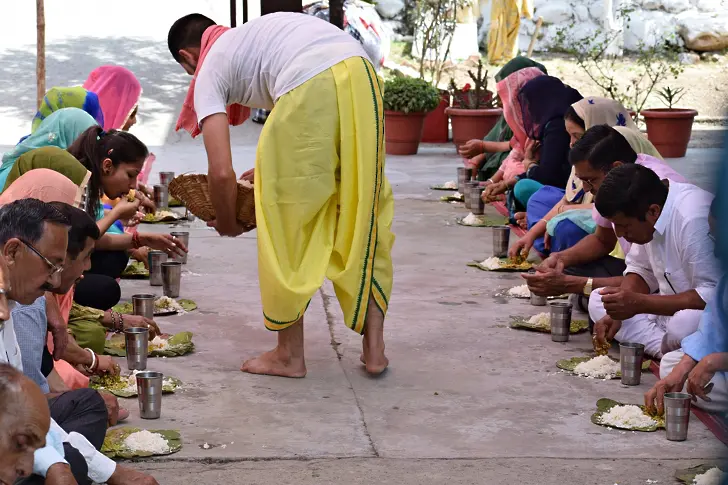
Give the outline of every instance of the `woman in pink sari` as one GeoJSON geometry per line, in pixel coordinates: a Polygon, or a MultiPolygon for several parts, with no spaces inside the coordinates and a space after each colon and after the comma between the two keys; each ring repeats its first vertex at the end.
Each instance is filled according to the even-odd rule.
{"type": "Polygon", "coordinates": [[[483,193],[483,197],[486,202],[494,202],[499,195],[504,193],[517,182],[515,177],[525,171],[523,161],[526,156],[527,150],[531,148],[524,126],[522,110],[518,96],[521,89],[527,82],[537,77],[546,75],[537,67],[529,67],[517,71],[497,83],[497,91],[503,107],[503,115],[513,134],[510,142],[511,146],[511,152],[493,177],[486,182],[486,188],[483,193]]]}

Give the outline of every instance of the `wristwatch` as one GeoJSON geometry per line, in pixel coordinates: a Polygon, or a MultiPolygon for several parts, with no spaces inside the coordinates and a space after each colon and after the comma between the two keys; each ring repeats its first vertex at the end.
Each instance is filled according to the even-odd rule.
{"type": "Polygon", "coordinates": [[[593,290],[593,278],[588,278],[588,279],[583,289],[583,294],[588,297],[591,293],[593,290]]]}

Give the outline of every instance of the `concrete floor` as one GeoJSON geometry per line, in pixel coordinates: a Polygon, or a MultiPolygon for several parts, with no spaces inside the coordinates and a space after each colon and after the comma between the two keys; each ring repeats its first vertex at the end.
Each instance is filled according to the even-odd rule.
{"type": "MultiPolygon", "coordinates": [[[[182,297],[195,299],[200,309],[187,315],[158,319],[164,332],[194,331],[197,352],[186,357],[152,360],[149,367],[184,380],[187,389],[165,398],[162,418],[155,422],[139,420],[134,400],[125,403],[132,411],[131,425],[181,430],[186,447],[178,454],[134,465],[152,472],[162,484],[178,483],[182,477],[195,478],[195,483],[382,483],[427,484],[451,483],[638,484],[650,479],[669,484],[674,469],[720,457],[725,449],[697,419],[691,422],[688,442],[668,442],[662,433],[626,433],[595,426],[588,420],[601,396],[638,404],[656,378],[646,373],[640,386],[631,389],[615,381],[584,380],[560,373],[554,365],[557,360],[583,354],[591,349],[589,335],[578,335],[566,344],[553,343],[548,336],[508,329],[509,315],[531,316],[540,310],[523,301],[494,296],[500,291],[521,283],[518,274],[486,273],[464,266],[470,260],[490,256],[490,229],[455,226],[454,217],[468,214],[461,205],[442,203],[428,185],[452,179],[458,162],[449,146],[426,146],[417,157],[388,157],[387,171],[396,195],[395,285],[385,332],[392,368],[380,379],[367,378],[359,362],[360,339],[345,327],[331,286],[326,284],[310,303],[306,323],[308,377],[298,381],[244,374],[238,370],[242,361],[274,346],[275,335],[263,329],[257,280],[255,232],[236,239],[222,239],[198,222],[191,224],[191,253],[182,285],[182,297]]],[[[157,149],[157,170],[204,171],[204,153],[198,142],[179,141],[157,149]]],[[[687,159],[670,162],[679,167],[703,167],[694,170],[701,185],[707,185],[711,177],[710,160],[717,160],[718,150],[692,150],[687,159]]],[[[252,165],[257,128],[254,124],[238,131],[234,153],[238,171],[252,165]]],[[[124,296],[150,289],[145,283],[124,281],[124,296]]],[[[166,226],[146,226],[153,230],[166,230],[166,226]]]]}

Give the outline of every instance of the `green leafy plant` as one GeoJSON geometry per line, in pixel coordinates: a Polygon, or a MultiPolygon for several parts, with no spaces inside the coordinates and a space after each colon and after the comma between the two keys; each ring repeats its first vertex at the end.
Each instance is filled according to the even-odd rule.
{"type": "Polygon", "coordinates": [[[682,99],[685,93],[685,89],[681,87],[673,88],[669,86],[657,91],[657,94],[668,109],[673,109],[676,104],[682,99]]]}
{"type": "Polygon", "coordinates": [[[395,77],[385,81],[383,97],[384,107],[385,110],[406,113],[416,113],[429,112],[435,109],[440,103],[440,95],[438,90],[425,80],[421,79],[406,77],[395,77]]]}
{"type": "Polygon", "coordinates": [[[458,88],[453,78],[451,78],[448,89],[453,99],[452,106],[456,108],[473,109],[485,109],[494,107],[495,101],[492,92],[487,89],[488,83],[488,70],[483,75],[483,61],[479,59],[478,63],[477,76],[472,70],[468,70],[468,74],[475,87],[473,87],[470,83],[466,83],[462,88],[458,88]]]}
{"type": "MultiPolygon", "coordinates": [[[[623,34],[623,30],[608,31],[601,27],[588,37],[578,38],[573,35],[575,24],[574,20],[570,24],[558,29],[556,36],[556,47],[574,57],[577,64],[606,96],[620,102],[626,107],[633,110],[638,114],[643,110],[648,99],[656,88],[667,79],[675,79],[685,70],[678,60],[679,52],[675,38],[666,37],[650,46],[641,41],[637,47],[636,59],[631,62],[627,75],[619,69],[620,57],[609,54],[623,34]]],[[[628,5],[619,9],[616,16],[623,24],[630,21],[630,14],[634,11],[634,7],[628,5]]]]}

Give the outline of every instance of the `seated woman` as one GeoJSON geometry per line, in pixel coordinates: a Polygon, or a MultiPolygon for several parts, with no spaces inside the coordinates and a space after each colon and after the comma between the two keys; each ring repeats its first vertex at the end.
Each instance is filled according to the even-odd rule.
{"type": "Polygon", "coordinates": [[[513,135],[510,140],[511,149],[494,175],[486,181],[486,189],[483,193],[483,199],[487,202],[495,201],[499,195],[505,193],[511,180],[515,186],[516,176],[524,171],[523,163],[527,138],[522,119],[522,112],[518,95],[522,87],[534,79],[545,76],[542,71],[534,67],[528,67],[517,71],[497,83],[497,90],[503,109],[503,116],[513,135]]]}
{"type": "MultiPolygon", "coordinates": [[[[466,165],[476,171],[478,180],[485,181],[494,176],[511,150],[510,141],[513,136],[513,132],[508,125],[504,116],[501,116],[495,125],[483,140],[476,139],[470,140],[459,148],[459,154],[467,159],[466,165]]],[[[517,56],[504,65],[494,77],[497,83],[519,70],[531,67],[541,70],[544,74],[548,74],[546,68],[541,64],[523,56],[517,56]]]]}
{"type": "MultiPolygon", "coordinates": [[[[100,125],[104,124],[103,112],[100,106],[99,100],[97,95],[79,86],[75,87],[53,87],[46,93],[40,107],[32,121],[31,128],[31,134],[36,132],[44,120],[56,111],[66,108],[75,108],[83,110],[87,113],[100,125]]],[[[22,143],[29,135],[28,135],[20,140],[22,143]]]]}
{"type": "MultiPolygon", "coordinates": [[[[46,147],[30,151],[20,157],[8,176],[6,187],[23,174],[37,168],[47,168],[61,173],[79,186],[88,181],[88,190],[85,206],[87,212],[98,220],[99,229],[103,234],[92,257],[92,268],[87,274],[101,274],[115,279],[120,277],[128,261],[128,251],[145,246],[171,253],[185,254],[186,248],[171,236],[160,234],[104,234],[115,219],[127,217],[138,209],[139,201],[130,202],[125,200],[119,203],[112,213],[103,217],[99,200],[104,192],[118,198],[136,186],[136,178],[148,153],[144,144],[131,134],[117,131],[105,132],[98,126],[93,126],[85,132],[65,151],[55,147],[46,147]]],[[[94,293],[93,283],[85,279],[77,286],[76,301],[82,304],[97,299],[84,297],[94,293]]]]}
{"type": "MultiPolygon", "coordinates": [[[[542,254],[562,251],[572,246],[588,234],[593,233],[595,229],[591,216],[593,205],[593,195],[583,189],[581,180],[575,175],[573,166],[565,190],[549,186],[545,186],[537,190],[529,199],[525,216],[530,230],[510,248],[509,254],[528,253],[532,247],[542,254]]],[[[608,125],[619,129],[637,153],[644,153],[661,159],[659,153],[640,132],[627,111],[619,102],[607,98],[589,97],[571,105],[564,116],[566,129],[570,137],[570,146],[577,142],[589,128],[598,125],[608,125]]]]}
{"type": "Polygon", "coordinates": [[[569,137],[564,124],[563,115],[570,105],[582,98],[576,90],[565,85],[559,79],[549,76],[540,76],[526,83],[518,92],[518,104],[521,111],[519,121],[526,138],[523,142],[521,172],[515,174],[511,177],[486,189],[486,197],[490,200],[493,196],[511,189],[508,200],[509,211],[513,217],[518,209],[525,209],[531,195],[542,186],[547,185],[565,188],[570,168],[568,161],[569,137]]]}

